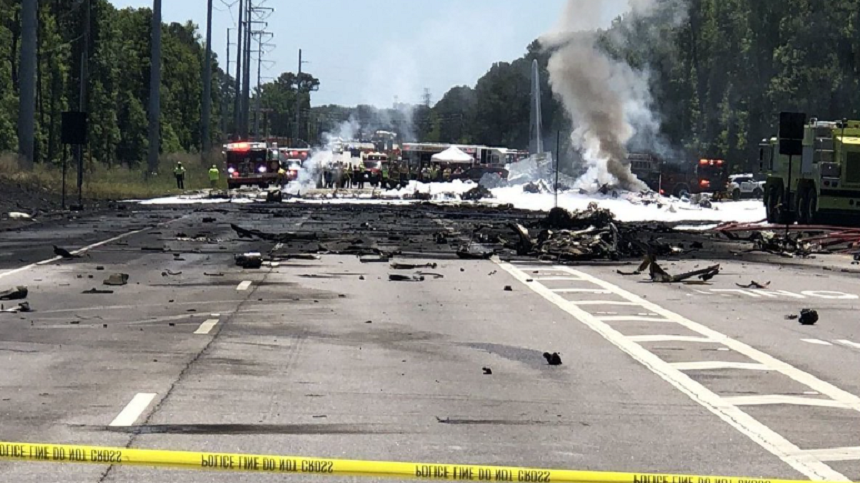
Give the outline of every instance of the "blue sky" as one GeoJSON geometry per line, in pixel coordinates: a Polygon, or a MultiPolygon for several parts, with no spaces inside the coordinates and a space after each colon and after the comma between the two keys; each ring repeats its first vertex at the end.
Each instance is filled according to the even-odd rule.
{"type": "MultiPolygon", "coordinates": [[[[429,89],[434,103],[454,85],[473,85],[496,61],[511,61],[521,56],[530,42],[555,26],[566,0],[265,0],[261,5],[275,9],[268,19],[268,30],[275,34],[271,42],[276,46],[263,58],[273,62],[263,68],[263,76],[276,77],[280,72],[297,70],[298,49],[302,47],[304,60],[309,61],[302,69],[320,78],[321,88],[313,97],[313,105],[332,103],[346,105],[365,103],[381,106],[391,105],[396,98],[401,102],[419,102],[425,88],[429,89]]],[[[206,0],[163,0],[163,15],[166,22],[191,20],[200,26],[201,35],[205,34],[206,0]]],[[[220,0],[214,0],[213,48],[223,65],[225,57],[227,27],[234,27],[237,7],[229,8],[220,0]]],[[[626,9],[628,0],[590,0],[601,5],[601,24],[594,27],[605,26],[626,9]]],[[[152,6],[152,0],[111,0],[118,8],[152,6]]]]}

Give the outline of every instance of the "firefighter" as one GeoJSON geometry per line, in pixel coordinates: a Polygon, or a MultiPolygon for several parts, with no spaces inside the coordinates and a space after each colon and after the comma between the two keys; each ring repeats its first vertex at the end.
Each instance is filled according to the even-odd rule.
{"type": "Polygon", "coordinates": [[[216,165],[212,165],[208,172],[208,175],[211,189],[216,189],[220,178],[220,172],[216,165]]]}
{"type": "Polygon", "coordinates": [[[174,172],[177,184],[177,188],[184,191],[184,182],[186,170],[181,162],[177,162],[174,172]]]}
{"type": "Polygon", "coordinates": [[[279,185],[280,185],[282,189],[287,185],[288,181],[288,177],[287,172],[284,168],[283,165],[280,165],[277,174],[277,181],[279,185]]]}
{"type": "Polygon", "coordinates": [[[363,165],[355,164],[353,170],[353,186],[359,189],[364,189],[364,171],[362,168],[363,165]]]}
{"type": "Polygon", "coordinates": [[[326,189],[331,189],[333,184],[332,166],[327,164],[324,168],[324,181],[326,189]]]}
{"type": "Polygon", "coordinates": [[[425,165],[422,169],[421,172],[421,181],[426,183],[432,181],[431,175],[431,171],[430,167],[425,165]]]}
{"type": "Polygon", "coordinates": [[[439,167],[437,164],[433,164],[430,170],[430,182],[434,182],[438,181],[439,171],[439,167]]]}
{"type": "Polygon", "coordinates": [[[387,189],[388,187],[389,175],[389,167],[388,163],[384,163],[382,166],[381,171],[381,181],[383,189],[387,189]]]}
{"type": "Polygon", "coordinates": [[[399,179],[399,183],[401,187],[406,187],[409,182],[409,168],[406,163],[402,163],[400,167],[399,179]]]}
{"type": "Polygon", "coordinates": [[[443,180],[446,182],[450,182],[451,180],[452,171],[451,171],[450,167],[446,167],[443,171],[443,180]]]}

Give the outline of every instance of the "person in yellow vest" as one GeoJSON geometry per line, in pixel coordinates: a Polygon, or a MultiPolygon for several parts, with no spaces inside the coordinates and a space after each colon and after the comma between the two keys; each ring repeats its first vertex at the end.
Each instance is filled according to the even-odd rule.
{"type": "Polygon", "coordinates": [[[278,172],[277,175],[277,182],[282,188],[285,187],[288,182],[288,178],[287,173],[283,166],[279,166],[278,172]]]}
{"type": "Polygon", "coordinates": [[[443,172],[443,177],[445,182],[450,182],[451,180],[451,176],[452,172],[450,167],[446,167],[443,172]]]}
{"type": "Polygon", "coordinates": [[[177,162],[176,166],[174,170],[174,174],[176,179],[178,189],[184,190],[184,180],[186,171],[184,167],[181,162],[177,162]]]}
{"type": "Polygon", "coordinates": [[[381,172],[381,182],[383,189],[387,189],[388,187],[389,175],[389,167],[388,163],[386,163],[382,165],[381,172]]]}
{"type": "Polygon", "coordinates": [[[211,189],[216,189],[220,178],[220,172],[216,165],[212,165],[208,172],[208,175],[211,189]]]}

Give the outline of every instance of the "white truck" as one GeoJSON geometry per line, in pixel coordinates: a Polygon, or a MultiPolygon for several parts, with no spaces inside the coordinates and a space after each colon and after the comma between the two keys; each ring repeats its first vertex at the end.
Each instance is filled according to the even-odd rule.
{"type": "Polygon", "coordinates": [[[751,174],[737,174],[729,176],[727,191],[731,196],[733,200],[739,200],[743,198],[750,198],[761,199],[764,193],[764,180],[758,181],[755,175],[751,174]]]}

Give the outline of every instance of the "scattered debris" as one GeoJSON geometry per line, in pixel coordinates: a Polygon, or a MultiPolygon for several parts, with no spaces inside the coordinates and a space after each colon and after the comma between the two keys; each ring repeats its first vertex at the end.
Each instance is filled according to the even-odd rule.
{"type": "Polygon", "coordinates": [[[169,269],[166,269],[163,273],[162,271],[162,276],[177,276],[182,274],[184,272],[180,271],[174,272],[169,269]]]}
{"type": "Polygon", "coordinates": [[[389,274],[389,280],[392,281],[417,282],[421,282],[425,280],[424,276],[419,274],[411,275],[389,274]]]}
{"type": "Polygon", "coordinates": [[[26,299],[28,295],[28,288],[25,286],[17,286],[16,288],[3,291],[0,291],[0,300],[15,300],[26,299]]]}
{"type": "Polygon", "coordinates": [[[31,312],[30,306],[28,302],[20,302],[17,306],[6,309],[4,305],[0,305],[0,312],[7,313],[11,313],[16,314],[20,312],[31,312]]]}
{"type": "Polygon", "coordinates": [[[771,282],[769,280],[766,284],[761,284],[755,281],[751,281],[751,283],[746,285],[737,283],[736,284],[739,288],[750,289],[765,289],[769,286],[771,282]]]}
{"type": "Polygon", "coordinates": [[[216,218],[214,217],[205,217],[201,219],[202,223],[212,223],[216,222],[216,218]]]}
{"type": "MultiPolygon", "coordinates": [[[[637,272],[641,272],[648,268],[651,281],[657,283],[677,283],[686,281],[697,276],[702,282],[707,282],[720,273],[721,266],[719,264],[677,275],[671,275],[659,266],[654,256],[648,255],[638,269],[637,272]]],[[[696,282],[686,282],[690,284],[696,282]]]]}
{"type": "Polygon", "coordinates": [[[480,185],[460,195],[460,198],[465,201],[478,201],[482,199],[488,198],[490,199],[495,197],[490,190],[483,186],[480,185]]]}
{"type": "Polygon", "coordinates": [[[142,246],[140,251],[154,251],[163,252],[167,249],[163,246],[158,247],[156,246],[142,246]]]}
{"type": "Polygon", "coordinates": [[[437,263],[417,264],[407,264],[403,263],[391,262],[390,268],[396,270],[412,270],[417,269],[424,268],[437,269],[437,263]]]}
{"type": "Polygon", "coordinates": [[[77,258],[81,257],[78,255],[74,255],[66,249],[53,245],[54,254],[60,257],[66,259],[77,258]]]}
{"type": "Polygon", "coordinates": [[[317,240],[318,238],[317,233],[291,233],[289,232],[277,234],[263,232],[258,230],[252,229],[251,230],[242,228],[234,224],[230,224],[231,228],[235,231],[240,238],[257,238],[268,241],[283,242],[288,242],[298,240],[317,240]]]}
{"type": "Polygon", "coordinates": [[[95,288],[81,292],[84,294],[112,294],[115,292],[112,290],[103,290],[95,288]]]}
{"type": "Polygon", "coordinates": [[[360,256],[358,260],[362,263],[388,263],[390,259],[389,256],[377,255],[375,256],[360,256]]]}
{"type": "Polygon", "coordinates": [[[556,352],[550,353],[546,352],[542,355],[547,361],[548,365],[554,366],[563,365],[559,354],[556,352]]]}
{"type": "Polygon", "coordinates": [[[103,266],[97,266],[94,268],[98,271],[102,271],[105,270],[105,267],[103,266]]]}
{"type": "Polygon", "coordinates": [[[810,309],[802,309],[800,314],[799,321],[802,325],[813,325],[818,322],[819,318],[817,311],[810,309]]]}
{"type": "Polygon", "coordinates": [[[26,213],[20,212],[8,212],[8,215],[9,219],[23,221],[35,221],[32,217],[32,216],[26,213]]]}
{"type": "Polygon", "coordinates": [[[512,286],[508,285],[504,287],[504,291],[509,291],[507,292],[513,291],[513,290],[512,286]]]}
{"type": "Polygon", "coordinates": [[[272,202],[279,203],[283,201],[283,192],[279,189],[269,189],[266,194],[266,202],[272,202]]]}
{"type": "Polygon", "coordinates": [[[440,279],[444,278],[444,275],[436,273],[428,272],[422,272],[420,271],[415,274],[426,277],[431,277],[434,279],[440,279]]]}
{"type": "Polygon", "coordinates": [[[204,276],[217,277],[223,277],[224,275],[225,274],[220,272],[214,273],[212,273],[204,272],[204,276]]]}
{"type": "Polygon", "coordinates": [[[359,280],[365,280],[365,276],[364,275],[360,275],[359,278],[359,280]]]}
{"type": "Polygon", "coordinates": [[[261,253],[257,252],[247,252],[247,253],[235,255],[235,264],[245,269],[258,269],[262,267],[263,260],[261,253]]]}
{"type": "Polygon", "coordinates": [[[796,320],[800,317],[796,314],[789,314],[784,317],[786,321],[787,320],[796,320]]]}
{"type": "Polygon", "coordinates": [[[364,323],[366,324],[372,324],[372,322],[373,321],[369,320],[364,323]]]}
{"type": "Polygon", "coordinates": [[[115,273],[110,275],[107,279],[104,280],[103,284],[110,286],[122,286],[128,284],[129,275],[124,273],[115,273]]]}
{"type": "Polygon", "coordinates": [[[495,254],[495,250],[493,248],[470,242],[469,244],[460,246],[456,252],[458,257],[462,259],[489,259],[495,254]]]}
{"type": "Polygon", "coordinates": [[[492,375],[493,373],[490,367],[483,367],[482,370],[484,375],[492,375]]]}

